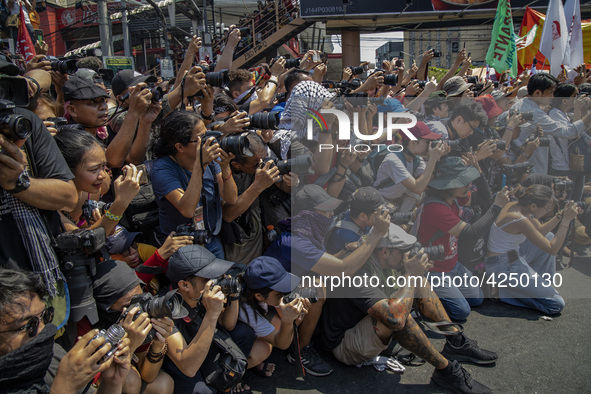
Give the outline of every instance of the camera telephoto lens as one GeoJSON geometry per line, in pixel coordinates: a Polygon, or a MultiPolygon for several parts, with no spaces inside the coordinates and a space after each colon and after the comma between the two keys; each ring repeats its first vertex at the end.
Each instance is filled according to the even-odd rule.
{"type": "Polygon", "coordinates": [[[23,140],[29,138],[32,132],[32,124],[30,120],[26,118],[22,115],[14,114],[8,114],[0,116],[0,134],[4,135],[8,139],[11,141],[23,140]]]}

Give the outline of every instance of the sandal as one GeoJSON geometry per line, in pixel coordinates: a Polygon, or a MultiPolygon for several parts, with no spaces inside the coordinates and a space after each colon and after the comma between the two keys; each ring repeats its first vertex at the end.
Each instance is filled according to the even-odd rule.
{"type": "Polygon", "coordinates": [[[235,393],[248,394],[252,394],[252,392],[250,388],[246,389],[244,387],[245,384],[242,382],[238,382],[231,390],[230,392],[233,394],[235,393]],[[240,391],[236,391],[236,390],[239,385],[242,390],[240,391]]]}
{"type": "Polygon", "coordinates": [[[564,256],[575,258],[580,256],[579,255],[576,251],[574,251],[565,246],[563,249],[563,252],[564,256]]]}
{"type": "Polygon", "coordinates": [[[425,360],[424,360],[413,353],[408,351],[406,352],[401,352],[394,358],[397,360],[402,364],[408,366],[420,366],[425,364],[425,360]]]}
{"type": "Polygon", "coordinates": [[[248,370],[264,378],[268,378],[272,377],[275,370],[276,365],[267,361],[265,361],[260,364],[248,370]],[[273,366],[273,370],[269,372],[268,368],[269,366],[273,366]],[[270,375],[266,374],[270,372],[271,373],[270,375]],[[262,365],[261,369],[258,367],[262,365]]]}

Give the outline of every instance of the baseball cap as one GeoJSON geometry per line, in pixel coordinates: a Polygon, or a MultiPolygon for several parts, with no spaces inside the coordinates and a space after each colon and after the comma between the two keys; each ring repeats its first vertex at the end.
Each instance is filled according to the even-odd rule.
{"type": "Polygon", "coordinates": [[[466,83],[463,78],[464,77],[458,76],[454,76],[445,82],[442,89],[446,92],[448,97],[457,96],[461,95],[465,91],[472,87],[474,85],[471,83],[466,83]]]}
{"type": "Polygon", "coordinates": [[[269,256],[262,256],[256,258],[250,262],[244,274],[244,280],[247,287],[254,290],[268,288],[283,293],[290,293],[296,288],[300,281],[300,278],[286,271],[278,260],[269,256]]]}
{"type": "Polygon", "coordinates": [[[502,90],[494,90],[491,94],[491,95],[494,99],[498,101],[499,100],[510,95],[510,93],[503,92],[502,90]]]}
{"type": "Polygon", "coordinates": [[[87,68],[80,68],[76,71],[75,75],[89,82],[95,83],[95,84],[103,82],[102,77],[95,71],[91,69],[87,68]]]}
{"type": "Polygon", "coordinates": [[[492,95],[485,95],[474,98],[475,101],[480,103],[487,114],[488,118],[491,118],[495,116],[500,115],[503,111],[496,103],[492,95]]]}
{"type": "Polygon", "coordinates": [[[145,76],[142,74],[133,70],[122,70],[117,73],[113,78],[111,82],[111,87],[114,94],[116,96],[120,95],[127,87],[136,85],[143,82],[157,82],[157,78],[152,75],[145,76]]]}
{"type": "Polygon", "coordinates": [[[77,76],[70,76],[63,86],[63,90],[65,101],[76,100],[88,100],[103,97],[109,98],[109,96],[105,90],[92,82],[90,82],[77,76]]]}
{"type": "Polygon", "coordinates": [[[377,108],[378,112],[402,112],[406,111],[406,109],[400,101],[394,98],[388,98],[386,99],[385,99],[382,105],[378,105],[377,108]]]}
{"type": "MultiPolygon", "coordinates": [[[[430,140],[436,140],[440,139],[443,135],[436,133],[432,132],[430,128],[422,121],[417,121],[417,124],[413,127],[408,130],[418,139],[419,138],[430,140]]],[[[406,141],[410,140],[406,133],[400,132],[401,140],[406,141]]]]}
{"type": "Polygon", "coordinates": [[[349,201],[349,205],[351,209],[359,212],[368,213],[373,213],[378,209],[384,204],[384,200],[380,193],[376,189],[372,187],[363,187],[358,189],[350,196],[349,201]]]}
{"type": "Polygon", "coordinates": [[[431,93],[429,95],[427,99],[424,103],[425,107],[431,107],[429,108],[435,107],[441,104],[446,102],[447,98],[447,94],[443,90],[439,90],[431,93]]]}
{"type": "Polygon", "coordinates": [[[296,203],[299,210],[308,209],[314,209],[327,212],[334,211],[343,201],[332,197],[320,186],[313,184],[307,184],[296,194],[296,203]]]}
{"type": "Polygon", "coordinates": [[[107,249],[110,254],[118,254],[127,251],[134,241],[137,236],[141,234],[140,232],[129,232],[127,229],[120,225],[117,225],[113,234],[106,239],[105,245],[107,249]]]}
{"type": "Polygon", "coordinates": [[[389,230],[387,235],[378,242],[377,248],[392,248],[396,249],[405,250],[410,248],[417,242],[417,238],[413,235],[409,234],[397,225],[391,223],[389,226],[389,230]]]}
{"type": "Polygon", "coordinates": [[[190,245],[181,248],[170,257],[167,270],[166,275],[175,287],[179,281],[183,280],[191,276],[201,277],[207,279],[214,279],[221,276],[234,266],[234,263],[225,260],[219,259],[213,254],[205,248],[199,245],[190,245]]]}

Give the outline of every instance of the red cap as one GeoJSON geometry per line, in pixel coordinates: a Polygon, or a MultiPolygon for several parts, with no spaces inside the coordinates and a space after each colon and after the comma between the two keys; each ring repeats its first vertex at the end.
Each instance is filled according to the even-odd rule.
{"type": "MultiPolygon", "coordinates": [[[[430,140],[435,140],[440,139],[443,135],[436,133],[432,132],[430,128],[422,121],[418,121],[416,125],[408,130],[418,139],[419,138],[430,140]]],[[[410,140],[405,132],[400,132],[401,138],[404,142],[410,140]]]]}
{"type": "Polygon", "coordinates": [[[487,114],[488,118],[491,118],[495,116],[500,115],[503,111],[496,103],[492,95],[486,95],[480,96],[475,98],[474,100],[480,103],[487,114]]]}

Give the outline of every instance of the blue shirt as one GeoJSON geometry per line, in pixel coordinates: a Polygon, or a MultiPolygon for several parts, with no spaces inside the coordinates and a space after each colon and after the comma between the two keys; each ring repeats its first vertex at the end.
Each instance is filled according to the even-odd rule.
{"type": "MultiPolygon", "coordinates": [[[[168,194],[177,189],[186,190],[188,186],[191,176],[191,172],[184,169],[171,158],[168,155],[155,160],[151,172],[151,180],[155,196],[156,196],[159,208],[159,216],[160,226],[163,233],[168,234],[175,230],[178,225],[192,223],[192,218],[185,217],[165,198],[168,194]]],[[[218,190],[216,200],[216,174],[222,171],[218,163],[212,163],[206,167],[203,176],[202,196],[204,195],[213,202],[218,204],[219,209],[215,209],[213,215],[210,208],[206,227],[211,230],[213,225],[214,229],[218,218],[221,218],[221,201],[218,190]]]]}

